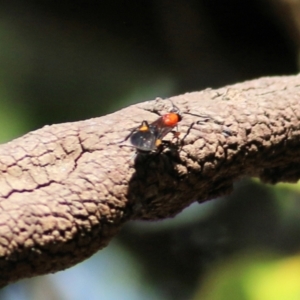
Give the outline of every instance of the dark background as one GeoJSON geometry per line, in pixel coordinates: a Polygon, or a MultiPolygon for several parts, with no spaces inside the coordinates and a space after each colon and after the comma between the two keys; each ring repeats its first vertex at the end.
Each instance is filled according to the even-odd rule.
{"type": "MultiPolygon", "coordinates": [[[[81,120],[102,115],[134,103],[152,99],[158,96],[165,97],[209,87],[216,88],[229,84],[263,76],[295,74],[297,70],[297,43],[285,23],[273,1],[204,0],[108,1],[13,1],[0,1],[0,111],[1,141],[4,142],[47,124],[81,120]]],[[[264,186],[253,180],[244,180],[236,185],[234,194],[225,199],[219,199],[200,205],[194,205],[173,220],[154,223],[133,222],[127,225],[118,237],[105,249],[89,260],[65,272],[23,281],[2,290],[1,299],[151,299],[190,299],[206,280],[206,274],[220,264],[245,251],[250,254],[258,249],[271,255],[280,253],[284,257],[300,250],[299,199],[297,186],[282,185],[276,189],[264,186]]]]}

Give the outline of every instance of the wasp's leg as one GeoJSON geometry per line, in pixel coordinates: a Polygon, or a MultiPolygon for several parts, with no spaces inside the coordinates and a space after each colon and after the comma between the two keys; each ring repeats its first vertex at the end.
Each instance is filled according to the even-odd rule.
{"type": "MultiPolygon", "coordinates": [[[[172,135],[173,133],[172,142],[176,139],[176,144],[177,146],[181,144],[180,141],[179,137],[181,133],[182,132],[177,131],[173,131],[175,130],[171,131],[172,135]]],[[[172,144],[174,144],[173,142],[172,144]]]]}
{"type": "Polygon", "coordinates": [[[133,129],[132,129],[128,135],[122,140],[118,143],[122,143],[128,140],[131,136],[136,130],[136,128],[135,128],[133,129]]]}
{"type": "Polygon", "coordinates": [[[189,135],[191,130],[195,124],[198,125],[204,125],[208,123],[205,121],[198,121],[191,123],[186,133],[182,139],[181,140],[181,147],[183,147],[184,143],[184,141],[188,135],[189,135]]]}
{"type": "Polygon", "coordinates": [[[223,124],[219,121],[208,115],[200,114],[195,114],[188,112],[185,113],[187,114],[198,117],[204,119],[200,121],[196,121],[195,123],[199,122],[201,123],[211,121],[219,125],[223,124]]]}
{"type": "Polygon", "coordinates": [[[191,130],[195,124],[206,124],[203,122],[198,121],[196,122],[191,123],[186,133],[183,137],[180,142],[181,146],[182,148],[184,144],[184,141],[188,135],[189,135],[191,130]]]}
{"type": "Polygon", "coordinates": [[[173,134],[172,140],[177,139],[178,139],[181,133],[181,132],[173,130],[169,132],[173,134]]]}
{"type": "MultiPolygon", "coordinates": [[[[232,136],[232,132],[229,128],[225,126],[220,122],[214,119],[209,120],[216,124],[222,126],[222,132],[225,137],[232,136]]],[[[196,124],[200,124],[201,125],[206,124],[202,121],[197,121],[196,124]]]]}
{"type": "Polygon", "coordinates": [[[232,131],[228,128],[224,128],[224,126],[222,123],[212,118],[210,119],[212,120],[206,120],[205,122],[201,121],[194,122],[198,125],[202,125],[206,123],[206,121],[211,121],[216,124],[221,125],[223,128],[222,127],[222,132],[225,137],[232,136],[232,131]]]}
{"type": "MultiPolygon", "coordinates": [[[[199,115],[187,112],[189,113],[186,114],[188,114],[199,117],[204,119],[205,120],[194,122],[197,124],[203,124],[204,122],[208,122],[210,121],[214,123],[219,125],[223,125],[222,122],[219,121],[208,115],[199,115]]],[[[228,128],[224,129],[223,128],[222,132],[226,137],[231,136],[232,136],[232,131],[228,128]]]]}
{"type": "MultiPolygon", "coordinates": [[[[198,125],[204,125],[208,123],[202,121],[198,121],[196,122],[191,123],[191,124],[188,129],[185,135],[184,136],[181,140],[181,146],[183,146],[184,145],[184,141],[188,135],[189,135],[191,130],[195,124],[198,125]]],[[[222,132],[225,137],[233,136],[232,135],[232,131],[228,128],[226,129],[222,129],[222,132]]]]}

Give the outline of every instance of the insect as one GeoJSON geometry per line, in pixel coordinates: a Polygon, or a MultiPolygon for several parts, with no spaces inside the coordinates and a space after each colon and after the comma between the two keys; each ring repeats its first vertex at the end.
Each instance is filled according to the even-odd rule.
{"type": "Polygon", "coordinates": [[[178,124],[182,120],[182,116],[180,111],[178,107],[174,105],[170,99],[172,106],[170,112],[163,115],[153,122],[149,124],[145,119],[138,128],[133,129],[124,141],[128,140],[130,137],[130,143],[136,148],[138,152],[147,153],[151,152],[160,151],[164,144],[169,144],[169,141],[163,141],[163,139],[168,133],[172,132],[174,135],[174,137],[178,137],[180,133],[173,130],[178,124]]]}
{"type": "MultiPolygon", "coordinates": [[[[169,99],[167,99],[171,102],[172,106],[171,110],[167,113],[159,117],[158,119],[151,123],[148,123],[145,119],[139,127],[133,129],[126,137],[123,141],[130,139],[131,145],[135,147],[138,153],[145,153],[156,152],[160,153],[163,149],[164,145],[170,145],[171,142],[162,139],[169,133],[173,133],[173,138],[179,138],[180,132],[174,130],[174,129],[182,119],[182,114],[178,107],[169,99]]],[[[191,123],[185,135],[181,140],[181,144],[195,124],[203,124],[208,121],[212,121],[217,124],[221,124],[211,117],[207,115],[197,115],[192,113],[187,112],[187,114],[199,117],[203,120],[201,120],[191,123]]],[[[230,135],[229,129],[228,131],[223,130],[225,135],[230,135]]]]}

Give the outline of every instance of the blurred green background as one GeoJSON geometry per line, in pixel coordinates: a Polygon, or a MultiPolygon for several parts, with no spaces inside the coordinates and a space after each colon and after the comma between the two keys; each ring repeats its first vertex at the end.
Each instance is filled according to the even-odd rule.
{"type": "MultiPolygon", "coordinates": [[[[13,1],[0,1],[0,142],[5,142],[47,124],[81,120],[102,115],[134,103],[210,87],[214,88],[262,76],[293,74],[298,71],[298,27],[292,21],[300,17],[287,1],[258,0],[254,1],[222,0],[88,1],[13,1]]],[[[75,300],[80,299],[195,299],[256,299],[300,299],[300,221],[299,185],[281,185],[274,188],[249,179],[237,183],[231,196],[201,204],[195,204],[173,219],[155,223],[133,222],[127,224],[119,235],[109,246],[86,261],[68,270],[55,274],[20,281],[1,290],[0,299],[45,299],[75,300]]]]}

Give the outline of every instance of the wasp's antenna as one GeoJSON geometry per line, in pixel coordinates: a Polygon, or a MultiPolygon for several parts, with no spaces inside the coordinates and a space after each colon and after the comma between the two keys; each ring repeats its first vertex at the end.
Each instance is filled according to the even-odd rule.
{"type": "Polygon", "coordinates": [[[172,106],[172,107],[169,112],[177,114],[181,117],[182,117],[182,114],[180,110],[173,102],[170,98],[165,99],[168,100],[169,100],[172,106]]]}
{"type": "Polygon", "coordinates": [[[156,99],[154,100],[159,101],[163,101],[167,100],[170,101],[170,102],[172,106],[172,107],[169,111],[169,112],[179,114],[177,115],[181,115],[181,111],[180,110],[173,102],[170,98],[166,98],[156,97],[156,99]]]}

